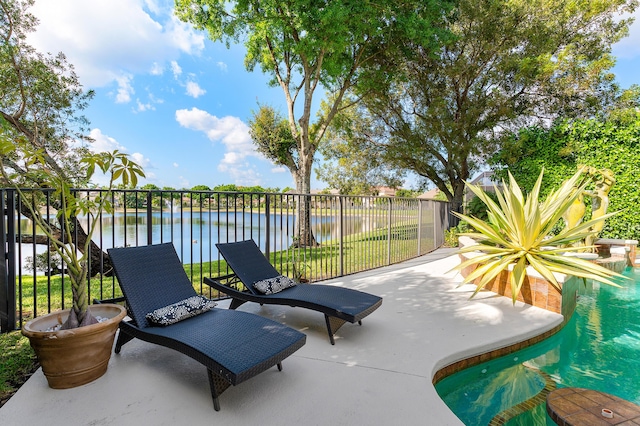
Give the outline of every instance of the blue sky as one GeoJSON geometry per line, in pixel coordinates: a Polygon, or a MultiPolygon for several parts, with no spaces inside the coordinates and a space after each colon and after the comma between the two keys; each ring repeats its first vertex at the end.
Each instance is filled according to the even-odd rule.
{"type": "MultiPolygon", "coordinates": [[[[285,111],[286,104],[281,88],[267,86],[267,77],[258,70],[248,73],[244,66],[244,46],[236,45],[228,49],[223,44],[210,42],[205,34],[194,30],[172,16],[173,0],[37,0],[31,12],[41,20],[37,30],[28,40],[40,51],[57,53],[62,50],[73,65],[85,88],[95,89],[96,94],[85,114],[91,122],[91,136],[95,139],[94,150],[118,149],[129,154],[144,167],[147,177],[142,183],[152,183],[160,187],[189,188],[201,184],[211,186],[232,183],[245,186],[258,185],[265,187],[295,187],[288,169],[274,165],[255,150],[248,133],[247,121],[260,102],[285,111]]],[[[614,54],[619,59],[614,70],[622,87],[640,83],[640,21],[632,26],[629,37],[614,46],[614,54]]],[[[312,188],[318,189],[326,186],[312,176],[312,188]]]]}

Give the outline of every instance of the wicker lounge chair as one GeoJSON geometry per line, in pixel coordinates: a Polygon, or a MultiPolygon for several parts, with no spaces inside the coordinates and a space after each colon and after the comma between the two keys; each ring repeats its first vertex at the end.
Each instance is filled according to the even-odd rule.
{"type": "Polygon", "coordinates": [[[346,322],[362,324],[361,320],[379,307],[382,303],[382,298],[365,292],[330,285],[312,284],[299,284],[285,289],[277,293],[266,295],[256,290],[254,283],[280,275],[262,253],[253,240],[215,244],[235,274],[218,278],[219,280],[231,278],[225,285],[214,279],[204,278],[204,282],[233,298],[229,309],[234,309],[248,301],[264,304],[288,305],[295,307],[301,307],[321,312],[325,315],[325,321],[331,344],[335,344],[334,333],[346,322]],[[240,291],[233,287],[234,283],[233,277],[242,282],[247,291],[240,291]]]}
{"type": "Polygon", "coordinates": [[[124,294],[131,321],[123,321],[120,325],[120,331],[114,352],[119,353],[123,345],[134,338],[172,348],[198,361],[207,368],[209,381],[215,410],[220,411],[218,396],[231,385],[236,385],[276,365],[282,370],[281,361],[304,345],[307,336],[293,329],[257,315],[215,308],[168,326],[153,326],[147,318],[147,314],[157,309],[197,295],[171,243],[157,245],[112,249],[108,250],[120,285],[124,294]]]}

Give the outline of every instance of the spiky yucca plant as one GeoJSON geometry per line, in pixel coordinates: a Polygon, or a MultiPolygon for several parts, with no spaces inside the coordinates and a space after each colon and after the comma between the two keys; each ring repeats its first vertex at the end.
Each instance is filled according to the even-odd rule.
{"type": "Polygon", "coordinates": [[[527,273],[526,269],[529,265],[561,292],[561,287],[553,273],[557,273],[596,280],[609,285],[618,286],[611,278],[623,276],[587,260],[564,255],[565,252],[580,251],[591,248],[582,246],[573,247],[571,244],[584,240],[591,232],[593,225],[605,220],[616,213],[610,213],[582,223],[553,235],[552,231],[577,197],[585,190],[590,180],[584,177],[581,169],[574,176],[567,180],[556,190],[549,194],[543,202],[539,202],[539,195],[544,171],[541,172],[531,192],[525,197],[513,176],[509,172],[509,184],[503,183],[503,190],[494,186],[498,201],[494,202],[480,187],[468,183],[468,188],[487,205],[488,220],[484,221],[468,215],[453,213],[468,222],[477,232],[460,234],[473,238],[478,244],[461,248],[458,253],[480,252],[477,255],[463,262],[455,268],[460,270],[477,263],[477,268],[464,279],[463,283],[469,283],[480,277],[472,297],[504,271],[513,265],[510,283],[514,305],[527,273]]]}

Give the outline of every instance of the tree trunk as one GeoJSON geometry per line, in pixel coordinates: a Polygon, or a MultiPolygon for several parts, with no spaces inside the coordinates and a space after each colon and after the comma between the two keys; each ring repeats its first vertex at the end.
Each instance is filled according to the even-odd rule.
{"type": "Polygon", "coordinates": [[[307,171],[306,167],[302,166],[295,175],[296,189],[300,196],[296,211],[296,227],[295,234],[297,238],[294,242],[294,246],[301,247],[315,247],[319,245],[314,238],[313,231],[311,225],[311,210],[310,187],[310,167],[307,171]]]}

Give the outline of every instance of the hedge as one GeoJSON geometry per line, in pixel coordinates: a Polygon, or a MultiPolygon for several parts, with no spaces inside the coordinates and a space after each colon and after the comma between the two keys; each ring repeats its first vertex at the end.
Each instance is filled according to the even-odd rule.
{"type": "Polygon", "coordinates": [[[507,177],[506,169],[511,172],[523,189],[530,190],[543,166],[545,171],[543,183],[544,195],[575,173],[579,165],[586,165],[601,169],[609,169],[613,171],[616,181],[609,194],[610,203],[608,211],[619,211],[617,215],[608,220],[600,236],[606,238],[640,239],[640,156],[640,113],[633,119],[622,122],[593,119],[561,122],[548,129],[533,127],[523,129],[504,144],[504,149],[493,158],[494,171],[498,177],[507,177]]]}

